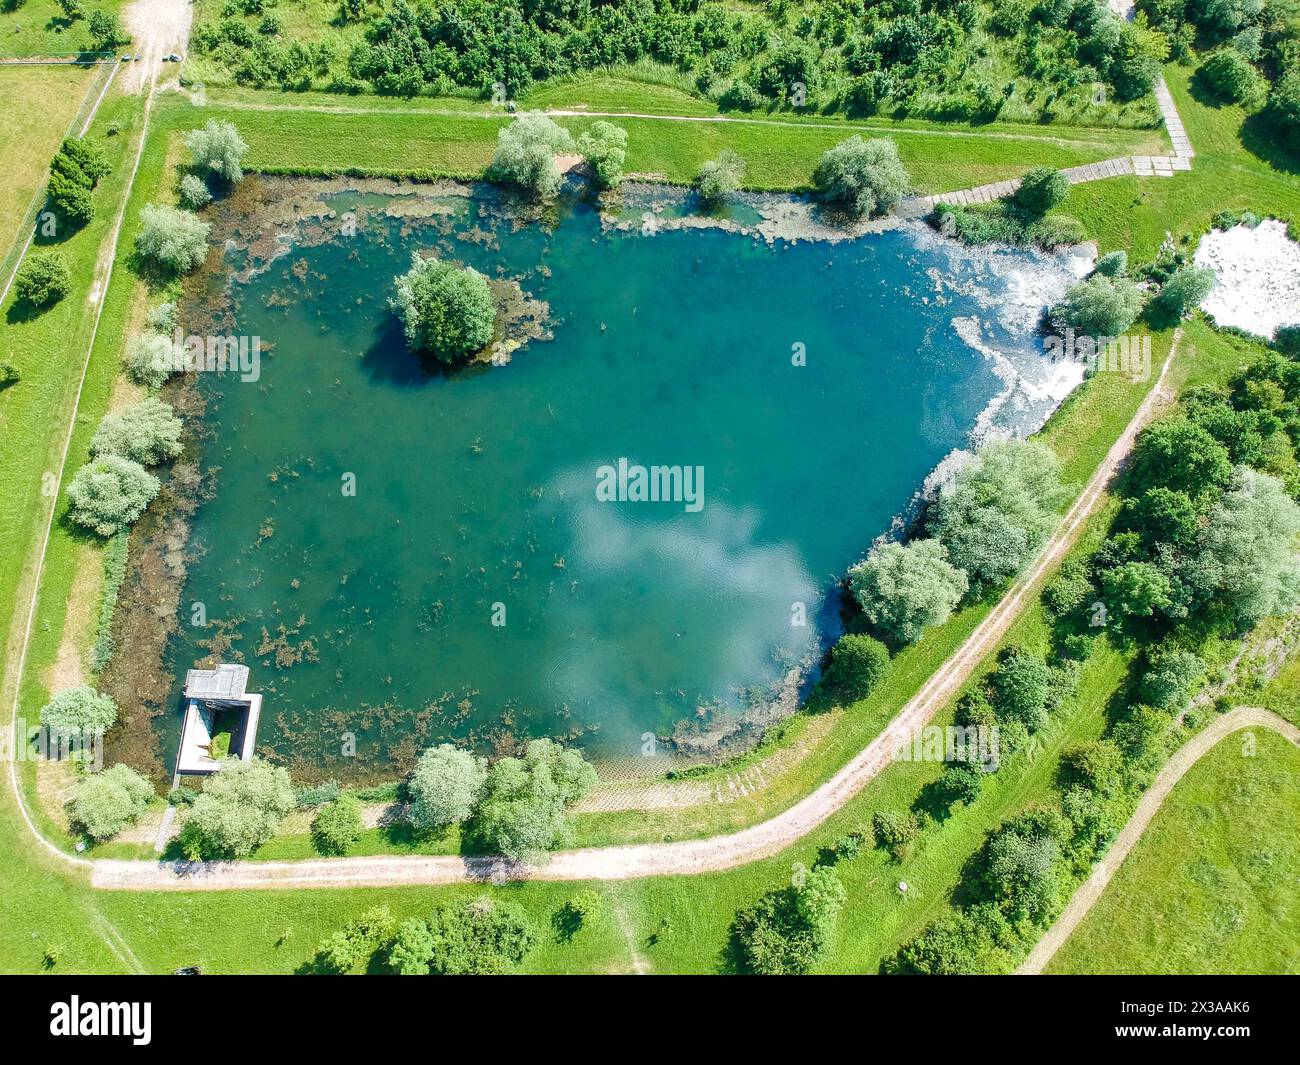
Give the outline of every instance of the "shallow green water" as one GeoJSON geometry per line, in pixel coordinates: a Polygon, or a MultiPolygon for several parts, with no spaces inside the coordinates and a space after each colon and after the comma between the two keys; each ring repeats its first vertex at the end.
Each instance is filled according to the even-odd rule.
{"type": "MultiPolygon", "coordinates": [[[[835,629],[835,581],[901,511],[942,456],[962,445],[1002,385],[995,360],[958,337],[953,319],[975,320],[981,340],[1031,367],[1035,280],[1056,285],[1061,270],[1021,253],[976,256],[938,248],[917,230],[885,233],[842,244],[764,242],[722,231],[602,233],[596,215],[579,204],[553,232],[481,216],[476,202],[455,199],[453,219],[411,228],[371,214],[354,237],[295,251],[237,289],[237,332],[260,336],[264,349],[259,381],[201,374],[209,408],[205,464],[217,467],[215,496],[196,515],[185,604],[204,603],[208,621],[232,625],[254,689],[267,693],[259,745],[327,775],[390,775],[427,742],[452,737],[486,744],[504,733],[572,736],[605,757],[642,754],[644,732],[669,733],[680,720],[716,721],[767,691],[835,629]],[[532,342],[508,365],[432,374],[408,355],[385,301],[414,248],[453,256],[495,276],[519,277],[526,291],[550,303],[553,340],[532,342]],[[597,469],[619,461],[703,467],[703,504],[597,500],[597,469]],[[301,662],[279,669],[261,634],[291,630],[283,648],[311,642],[301,662]],[[797,603],[806,604],[808,626],[792,625],[797,603]],[[348,732],[356,734],[356,759],[343,758],[348,732]],[[796,344],[806,350],[806,366],[791,365],[796,344]]],[[[210,629],[186,628],[172,650],[178,674],[200,657],[210,629]]],[[[1000,418],[1040,417],[1044,399],[1031,388],[1007,396],[1000,418]]],[[[365,201],[346,193],[331,203],[340,214],[365,201]]]]}

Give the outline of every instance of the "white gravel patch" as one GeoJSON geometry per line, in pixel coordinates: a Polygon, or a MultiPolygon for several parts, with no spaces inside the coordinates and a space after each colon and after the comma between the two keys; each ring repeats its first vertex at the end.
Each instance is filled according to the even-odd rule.
{"type": "Polygon", "coordinates": [[[1203,237],[1194,256],[1194,265],[1215,269],[1217,282],[1201,307],[1221,325],[1234,326],[1272,340],[1280,326],[1300,324],[1300,245],[1288,238],[1286,224],[1269,218],[1253,228],[1241,224],[1229,230],[1213,230],[1203,237]]]}

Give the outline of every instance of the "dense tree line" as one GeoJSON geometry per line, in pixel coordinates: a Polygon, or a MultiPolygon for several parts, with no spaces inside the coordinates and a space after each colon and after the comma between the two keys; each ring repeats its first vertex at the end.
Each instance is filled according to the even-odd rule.
{"type": "Polygon", "coordinates": [[[340,41],[327,35],[317,42],[286,41],[270,0],[227,0],[218,18],[203,23],[193,34],[194,47],[227,67],[239,83],[299,89],[322,83],[340,91],[367,89],[390,95],[444,94],[465,90],[513,97],[543,79],[649,59],[690,73],[698,90],[733,109],[784,106],[872,112],[886,105],[917,114],[977,121],[995,118],[1013,87],[976,68],[1001,69],[1050,87],[1046,107],[1057,94],[1102,83],[1122,102],[1148,93],[1170,48],[1164,34],[1119,20],[1102,0],[1018,0],[994,6],[967,0],[824,0],[809,5],[773,0],[757,11],[695,0],[389,0],[377,12],[358,0],[341,0],[337,23],[365,23],[364,38],[343,55],[340,41]],[[993,52],[1002,66],[979,62],[993,52]]]}

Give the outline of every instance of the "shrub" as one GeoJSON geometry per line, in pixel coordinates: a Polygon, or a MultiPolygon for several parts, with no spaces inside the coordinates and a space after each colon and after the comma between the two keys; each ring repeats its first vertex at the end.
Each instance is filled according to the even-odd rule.
{"type": "Polygon", "coordinates": [[[826,151],[813,173],[813,184],[823,200],[853,215],[864,217],[887,213],[899,202],[910,186],[910,177],[899,157],[896,142],[887,138],[864,139],[857,134],[826,151]]]}
{"type": "Polygon", "coordinates": [[[344,974],[354,970],[394,937],[394,920],[387,906],[376,906],[366,911],[322,942],[318,949],[315,960],[317,970],[328,974],[344,974]]]}
{"type": "Polygon", "coordinates": [[[738,110],[748,112],[758,109],[766,103],[765,99],[755,87],[746,80],[737,80],[724,92],[719,101],[719,106],[724,110],[738,110]]]}
{"type": "Polygon", "coordinates": [[[1032,731],[1039,729],[1047,722],[1048,703],[1052,689],[1052,676],[1050,668],[1042,657],[1019,647],[1011,647],[1002,652],[998,666],[991,679],[995,705],[1000,719],[1020,722],[1032,731]]]}
{"type": "Polygon", "coordinates": [[[105,455],[94,459],[80,469],[69,484],[67,494],[71,507],[69,516],[74,523],[105,537],[111,536],[138,519],[159,492],[160,482],[137,462],[115,455],[105,455]]]}
{"type": "Polygon", "coordinates": [[[707,208],[715,208],[721,205],[741,187],[746,169],[744,160],[734,152],[725,151],[717,158],[703,164],[695,181],[695,187],[702,204],[707,208]]]}
{"type": "Polygon", "coordinates": [[[1210,293],[1216,281],[1216,274],[1212,269],[1189,266],[1179,267],[1163,285],[1154,301],[1156,308],[1171,320],[1181,320],[1198,307],[1210,293]]]}
{"type": "Polygon", "coordinates": [[[902,861],[907,855],[913,842],[920,831],[919,822],[914,814],[880,810],[873,815],[872,826],[877,845],[885,848],[895,861],[902,861]]]}
{"type": "Polygon", "coordinates": [[[77,170],[88,187],[94,188],[100,179],[111,172],[103,147],[97,142],[88,139],[69,137],[62,142],[56,159],[66,160],[77,170]]]}
{"type": "Polygon", "coordinates": [[[746,971],[761,975],[799,975],[807,972],[816,964],[832,933],[846,897],[845,889],[832,868],[823,866],[802,875],[802,882],[764,895],[751,907],[738,914],[732,928],[733,939],[741,965],[746,971]]]}
{"type": "Polygon", "coordinates": [[[413,351],[427,353],[444,362],[452,362],[485,347],[492,340],[495,324],[495,308],[486,278],[471,268],[461,268],[437,259],[425,259],[413,252],[411,270],[397,279],[396,294],[390,304],[402,320],[408,346],[413,351]]]}
{"type": "Polygon", "coordinates": [[[87,686],[80,686],[60,692],[41,708],[39,715],[41,725],[49,734],[59,736],[78,735],[87,736],[104,734],[115,724],[118,716],[118,707],[110,696],[102,694],[87,686]]]}
{"type": "Polygon", "coordinates": [[[116,835],[140,816],[154,798],[155,792],[151,783],[125,764],[117,764],[106,770],[88,775],[80,779],[74,787],[73,796],[68,805],[70,821],[96,841],[106,840],[116,835]]]}
{"type": "Polygon", "coordinates": [[[191,153],[194,165],[201,170],[206,170],[229,182],[238,183],[243,177],[242,164],[249,147],[243,140],[234,124],[228,121],[210,119],[203,128],[189,131],[185,137],[185,142],[191,153]]]}
{"type": "Polygon", "coordinates": [[[1069,492],[1061,485],[1059,459],[1042,443],[1009,440],[989,442],[941,488],[927,515],[928,531],[942,542],[952,563],[967,574],[972,587],[981,590],[1011,578],[1028,563],[1057,522],[1057,508],[1067,500],[1069,492]]]}
{"type": "Polygon", "coordinates": [[[834,646],[828,677],[830,684],[849,699],[856,700],[866,698],[873,690],[889,664],[889,652],[883,644],[869,636],[849,633],[841,636],[834,646]]]}
{"type": "Polygon", "coordinates": [[[183,371],[187,364],[184,348],[176,343],[172,337],[159,333],[150,332],[135,336],[128,345],[124,358],[124,366],[129,376],[138,383],[156,389],[174,374],[183,371]]]}
{"type": "Polygon", "coordinates": [[[520,964],[537,943],[536,933],[522,908],[512,903],[495,901],[485,896],[464,903],[440,905],[436,908],[427,924],[432,945],[427,964],[428,970],[436,975],[497,975],[506,973],[520,964]]]}
{"type": "Polygon", "coordinates": [[[988,899],[1013,921],[1027,920],[1035,924],[1042,924],[1056,909],[1062,885],[1062,868],[1059,835],[1063,829],[1059,815],[1040,814],[1031,812],[1009,821],[991,835],[977,861],[981,867],[979,882],[988,899]]]}
{"type": "Polygon", "coordinates": [[[414,917],[406,920],[399,926],[387,954],[388,967],[395,973],[401,975],[427,975],[435,944],[427,921],[414,917]]]}
{"type": "Polygon", "coordinates": [[[88,27],[91,39],[91,51],[111,51],[120,44],[127,43],[131,38],[124,34],[117,15],[97,9],[89,16],[88,27]]]}
{"type": "Polygon", "coordinates": [[[213,198],[206,182],[200,177],[194,174],[186,174],[181,178],[179,186],[179,195],[182,205],[191,210],[197,210],[207,205],[213,198]]]}
{"type": "Polygon", "coordinates": [[[47,197],[55,215],[67,225],[73,227],[84,225],[93,219],[95,212],[94,204],[89,185],[70,177],[64,172],[54,171],[51,175],[47,187],[47,197]]]}
{"type": "Polygon", "coordinates": [[[0,391],[14,384],[18,383],[21,379],[21,373],[16,367],[9,363],[4,361],[0,361],[0,391]]]}
{"type": "Polygon", "coordinates": [[[528,112],[518,116],[514,121],[499,132],[497,145],[488,173],[489,179],[513,185],[538,198],[552,198],[559,190],[562,179],[554,157],[558,153],[573,151],[574,143],[570,133],[540,112],[528,112]]]}
{"type": "Polygon", "coordinates": [[[1024,177],[1015,194],[1016,203],[1034,214],[1043,215],[1063,201],[1069,191],[1070,185],[1067,177],[1057,169],[1044,166],[1039,166],[1030,170],[1024,177]]]}
{"type": "Polygon", "coordinates": [[[603,912],[603,901],[599,893],[593,890],[586,890],[578,893],[568,900],[555,914],[553,922],[558,935],[564,941],[571,940],[582,928],[599,919],[603,912]]]}
{"type": "Polygon", "coordinates": [[[1207,88],[1219,99],[1227,102],[1253,104],[1263,100],[1267,92],[1267,84],[1263,78],[1240,52],[1232,48],[1222,48],[1210,54],[1201,64],[1197,73],[1207,88]]]}
{"type": "Polygon", "coordinates": [[[949,809],[957,802],[972,803],[978,796],[983,784],[984,773],[973,765],[957,762],[946,766],[940,776],[933,784],[934,794],[944,808],[949,809]]]}
{"type": "Polygon", "coordinates": [[[958,912],[943,917],[933,922],[900,950],[891,967],[897,973],[919,975],[974,975],[985,971],[984,959],[992,948],[992,942],[986,930],[966,912],[958,912]]]}
{"type": "Polygon", "coordinates": [[[32,255],[25,259],[15,278],[14,291],[17,300],[37,308],[44,308],[52,305],[66,296],[71,289],[71,275],[65,258],[57,252],[32,255]]]}
{"type": "Polygon", "coordinates": [[[577,141],[578,150],[593,168],[598,186],[606,189],[616,187],[622,179],[628,137],[626,131],[604,120],[597,120],[577,141]]]}
{"type": "Polygon", "coordinates": [[[191,860],[244,857],[271,838],[281,819],[295,807],[294,793],[286,769],[255,758],[248,761],[228,760],[206,780],[203,791],[194,802],[181,837],[181,845],[191,860]]]}
{"type": "Polygon", "coordinates": [[[1110,278],[1122,277],[1126,274],[1128,266],[1128,259],[1127,252],[1123,250],[1116,250],[1098,258],[1096,265],[1096,272],[1110,278]]]}
{"type": "Polygon", "coordinates": [[[1092,337],[1115,337],[1123,335],[1138,317],[1142,306],[1141,290],[1132,281],[1095,274],[1074,284],[1067,290],[1064,300],[1052,310],[1051,316],[1060,326],[1074,328],[1078,333],[1092,337]]]}
{"type": "Polygon", "coordinates": [[[1112,741],[1096,740],[1076,745],[1064,752],[1062,760],[1067,776],[1084,785],[1103,794],[1111,792],[1119,783],[1124,764],[1122,753],[1112,741]]]}
{"type": "Polygon", "coordinates": [[[572,840],[573,833],[572,819],[567,813],[567,807],[588,792],[596,783],[595,771],[576,750],[568,750],[549,740],[534,740],[527,745],[524,758],[502,758],[490,767],[479,804],[466,828],[467,838],[481,851],[499,854],[516,861],[533,860],[547,852],[572,840]]]}
{"type": "Polygon", "coordinates": [[[485,760],[448,743],[427,749],[419,759],[406,785],[410,801],[410,821],[416,829],[422,831],[440,831],[469,818],[483,789],[487,774],[485,760]]]}
{"type": "Polygon", "coordinates": [[[1043,600],[1048,610],[1057,618],[1063,618],[1073,614],[1094,598],[1096,592],[1088,573],[1088,566],[1081,560],[1072,558],[1062,565],[1060,572],[1044,589],[1043,600]]]}
{"type": "Polygon", "coordinates": [[[1268,116],[1278,130],[1293,148],[1300,148],[1300,62],[1293,61],[1284,70],[1279,78],[1274,82],[1268,96],[1268,116]]]}
{"type": "Polygon", "coordinates": [[[145,466],[154,465],[177,457],[182,451],[181,441],[182,423],[169,405],[154,397],[149,397],[104,417],[90,444],[91,455],[116,455],[145,466]]]}
{"type": "Polygon", "coordinates": [[[206,256],[210,226],[192,213],[171,206],[149,203],[140,212],[140,230],[135,239],[136,251],[148,263],[169,273],[187,273],[201,264],[206,256]]]}
{"type": "Polygon", "coordinates": [[[318,850],[327,855],[344,855],[360,838],[363,827],[360,802],[354,794],[344,792],[323,807],[312,821],[312,836],[318,850]]]}
{"type": "Polygon", "coordinates": [[[939,541],[922,539],[903,545],[888,543],[873,548],[868,557],[848,570],[850,586],[865,615],[877,629],[892,639],[905,643],[916,640],[926,628],[946,622],[968,588],[968,581],[964,572],[949,563],[947,550],[939,541]]]}

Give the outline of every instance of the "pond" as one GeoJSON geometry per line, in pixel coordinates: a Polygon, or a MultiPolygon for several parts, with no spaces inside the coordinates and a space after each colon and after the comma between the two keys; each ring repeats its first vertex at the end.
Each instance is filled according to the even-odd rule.
{"type": "Polygon", "coordinates": [[[266,197],[281,213],[278,224],[255,236],[230,230],[222,279],[227,329],[261,340],[258,375],[198,374],[206,409],[203,460],[214,488],[195,514],[183,613],[187,619],[168,656],[177,677],[215,648],[252,666],[251,689],[266,693],[259,747],[317,776],[392,777],[426,744],[449,739],[497,749],[528,735],[562,736],[601,758],[631,758],[668,747],[698,754],[756,737],[765,723],[789,711],[800,681],[838,627],[838,579],[901,514],[942,459],[983,431],[1031,431],[1079,378],[1077,367],[1048,364],[1033,333],[1042,309],[1074,276],[1066,260],[1023,252],[960,249],[918,224],[843,241],[762,239],[749,230],[670,225],[690,212],[666,210],[658,224],[605,224],[591,204],[575,198],[545,222],[519,220],[484,191],[337,183],[313,187],[284,183],[266,197]],[[408,354],[386,299],[414,251],[458,259],[545,302],[548,338],[528,341],[506,364],[433,371],[408,354]],[[670,500],[637,499],[636,467],[681,467],[670,500]]]}

